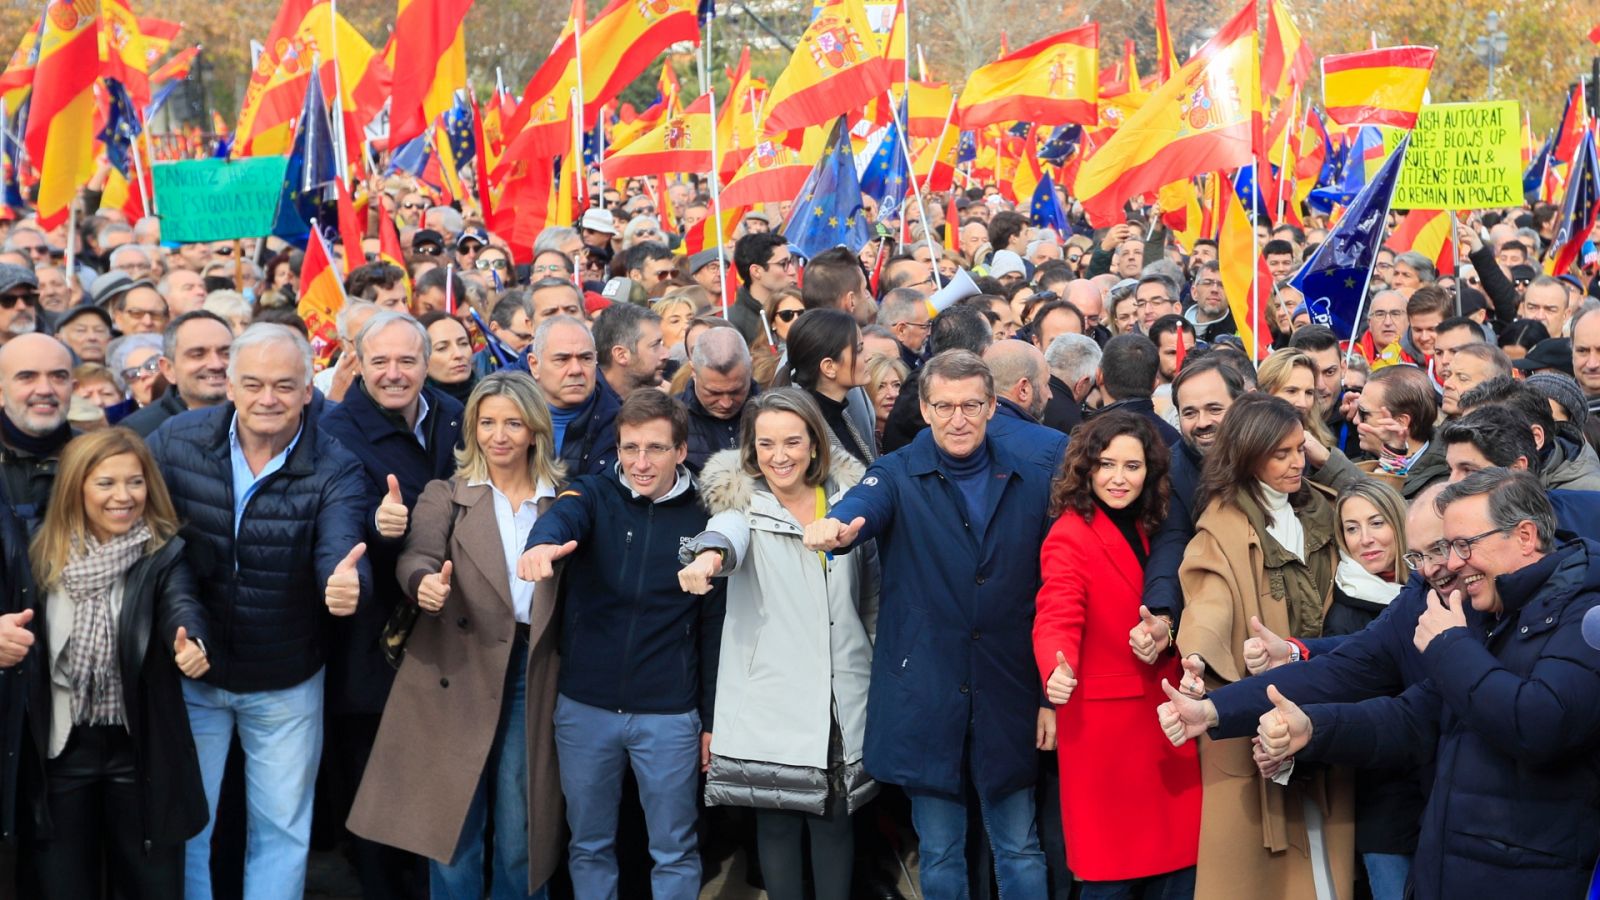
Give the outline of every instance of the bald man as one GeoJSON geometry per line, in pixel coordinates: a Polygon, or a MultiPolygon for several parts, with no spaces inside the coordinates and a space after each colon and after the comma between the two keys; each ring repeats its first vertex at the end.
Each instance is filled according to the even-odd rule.
{"type": "Polygon", "coordinates": [[[1083,333],[1095,339],[1097,343],[1103,346],[1110,336],[1109,329],[1103,324],[1105,305],[1105,293],[1090,279],[1079,279],[1068,283],[1065,298],[1075,306],[1082,313],[1084,321],[1083,333]]]}
{"type": "Polygon", "coordinates": [[[0,441],[0,483],[13,510],[33,532],[42,518],[52,486],[61,450],[73,436],[66,419],[74,384],[71,351],[53,337],[35,333],[14,336],[0,347],[0,441]]]}
{"type": "Polygon", "coordinates": [[[1036,460],[1054,470],[1063,458],[1068,436],[1057,430],[1040,424],[1040,418],[1051,397],[1050,373],[1043,353],[1030,343],[1019,340],[996,340],[982,355],[993,376],[996,394],[996,413],[988,425],[990,435],[1012,447],[1027,458],[1036,460]]]}

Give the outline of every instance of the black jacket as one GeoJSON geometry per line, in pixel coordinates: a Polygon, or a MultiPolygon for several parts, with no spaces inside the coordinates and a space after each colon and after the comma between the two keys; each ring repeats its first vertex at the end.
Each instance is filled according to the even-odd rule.
{"type": "Polygon", "coordinates": [[[326,693],[328,712],[381,714],[395,673],[379,648],[382,630],[397,603],[404,597],[394,573],[405,538],[391,540],[381,537],[375,529],[375,513],[387,491],[387,475],[396,475],[404,503],[411,509],[430,480],[447,479],[455,472],[454,449],[460,440],[463,405],[429,386],[421,390],[430,410],[422,425],[427,442],[426,450],[403,424],[385,413],[370,396],[358,376],[339,405],[327,407],[319,426],[360,461],[364,492],[359,508],[373,570],[372,602],[362,604],[355,615],[333,620],[326,693]]]}
{"type": "MultiPolygon", "coordinates": [[[[185,627],[190,637],[201,639],[216,660],[203,609],[196,597],[196,578],[184,558],[184,540],[175,537],[152,554],[139,559],[127,573],[116,631],[117,652],[126,714],[125,723],[133,742],[141,805],[141,822],[122,823],[120,827],[137,828],[144,840],[174,845],[200,832],[209,816],[181,684],[182,676],[173,659],[173,643],[179,625],[185,627]]],[[[25,717],[7,716],[5,742],[9,757],[20,752],[24,774],[16,784],[19,794],[9,784],[4,797],[22,801],[20,810],[6,803],[7,836],[14,812],[29,816],[31,834],[48,840],[51,830],[45,765],[50,728],[51,692],[43,598],[33,596],[33,629],[38,639],[23,663],[5,675],[25,683],[29,706],[25,717]]],[[[70,621],[53,627],[71,628],[70,621]]]]}
{"type": "Polygon", "coordinates": [[[0,437],[0,487],[16,515],[20,518],[30,534],[37,529],[44,516],[57,469],[60,452],[76,433],[64,428],[59,433],[60,443],[49,454],[37,455],[12,446],[0,437]]]}
{"type": "Polygon", "coordinates": [[[750,347],[757,348],[767,344],[767,331],[763,324],[763,304],[754,298],[747,285],[739,287],[734,304],[729,308],[727,320],[737,328],[750,347]]]}
{"type": "MultiPolygon", "coordinates": [[[[13,841],[17,835],[16,800],[18,790],[29,682],[33,675],[37,654],[29,653],[19,665],[8,669],[0,668],[0,733],[4,739],[0,746],[0,818],[0,840],[13,841]]],[[[0,484],[0,614],[15,614],[36,606],[28,550],[29,536],[24,522],[13,510],[0,484]]],[[[43,774],[38,756],[32,756],[27,777],[21,780],[37,783],[43,774]]],[[[40,632],[37,618],[31,628],[37,638],[40,632]]]]}
{"type": "Polygon", "coordinates": [[[182,400],[175,386],[167,389],[157,401],[132,413],[121,420],[118,425],[134,431],[142,437],[147,438],[167,420],[188,410],[186,403],[182,400]]]}
{"type": "Polygon", "coordinates": [[[1181,440],[1172,447],[1168,479],[1170,487],[1168,514],[1159,530],[1150,538],[1150,549],[1144,577],[1145,605],[1154,612],[1170,614],[1176,621],[1181,615],[1184,601],[1178,578],[1178,571],[1188,544],[1194,536],[1197,513],[1193,508],[1205,460],[1188,442],[1181,440]]]}
{"type": "Polygon", "coordinates": [[[1082,420],[1082,410],[1070,387],[1053,373],[1049,380],[1051,398],[1047,403],[1041,420],[1043,424],[1069,435],[1082,420]]]}
{"type": "Polygon", "coordinates": [[[881,442],[881,454],[886,455],[910,444],[927,425],[921,413],[919,397],[919,381],[921,372],[920,368],[910,372],[904,380],[901,390],[886,419],[881,442]]]}
{"type": "MultiPolygon", "coordinates": [[[[526,546],[577,541],[579,547],[563,561],[560,586],[562,621],[559,693],[575,701],[609,710],[639,713],[679,714],[699,709],[704,731],[712,731],[712,707],[725,607],[725,588],[720,585],[702,598],[681,591],[677,578],[679,549],[704,530],[709,516],[700,506],[694,486],[655,503],[635,497],[618,472],[577,478],[536,523],[526,546]]],[[[682,468],[678,478],[692,477],[682,468]]]]}
{"type": "MultiPolygon", "coordinates": [[[[698,399],[693,378],[679,397],[687,409],[689,422],[687,465],[691,472],[698,473],[706,461],[711,456],[720,451],[733,448],[738,445],[742,416],[742,408],[729,419],[721,419],[711,414],[698,399]]],[[[752,380],[748,397],[753,398],[760,390],[752,380]]]]}
{"type": "MultiPolygon", "coordinates": [[[[359,461],[317,425],[309,405],[302,413],[302,432],[281,469],[268,477],[252,496],[234,537],[234,496],[229,430],[235,414],[234,404],[183,413],[158,430],[149,443],[167,483],[187,541],[186,555],[201,585],[200,598],[211,620],[211,669],[204,681],[232,692],[275,690],[298,685],[323,667],[327,653],[328,612],[324,601],[326,580],[351,549],[367,535],[361,518],[366,490],[359,461]]],[[[371,563],[365,556],[358,563],[364,602],[371,599],[371,563]]]]}
{"type": "Polygon", "coordinates": [[[1158,414],[1155,411],[1153,401],[1148,397],[1123,399],[1106,405],[1086,414],[1085,418],[1091,418],[1115,410],[1123,411],[1142,416],[1151,422],[1166,445],[1171,449],[1181,442],[1181,433],[1158,414]]]}

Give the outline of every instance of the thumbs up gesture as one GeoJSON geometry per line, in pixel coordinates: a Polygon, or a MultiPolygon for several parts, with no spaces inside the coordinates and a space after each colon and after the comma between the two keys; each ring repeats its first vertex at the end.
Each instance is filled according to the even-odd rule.
{"type": "Polygon", "coordinates": [[[1247,670],[1252,676],[1290,662],[1290,648],[1287,642],[1265,627],[1257,616],[1252,616],[1250,622],[1251,637],[1245,640],[1242,649],[1247,670]]]}
{"type": "Polygon", "coordinates": [[[1140,620],[1129,632],[1129,644],[1135,656],[1146,664],[1154,664],[1160,655],[1170,644],[1170,627],[1166,618],[1155,616],[1145,605],[1139,606],[1140,620]]]}
{"type": "Polygon", "coordinates": [[[180,626],[177,631],[174,646],[175,662],[182,673],[188,678],[197,679],[209,672],[209,662],[204,651],[198,642],[189,640],[185,626],[180,626]]]}
{"type": "Polygon", "coordinates": [[[1157,711],[1160,724],[1169,741],[1176,747],[1202,735],[1210,728],[1218,725],[1218,716],[1211,700],[1196,700],[1181,693],[1163,678],[1162,687],[1169,700],[1159,705],[1157,711]]]}
{"type": "Polygon", "coordinates": [[[554,575],[554,563],[575,551],[578,546],[575,540],[560,545],[550,544],[540,544],[526,550],[518,560],[517,573],[518,577],[525,581],[536,582],[549,579],[554,575]]]}
{"type": "Polygon", "coordinates": [[[1273,704],[1273,708],[1262,714],[1259,720],[1257,735],[1263,755],[1273,762],[1282,762],[1303,749],[1311,738],[1312,726],[1310,719],[1298,706],[1283,696],[1273,684],[1267,687],[1267,697],[1273,704]]]}
{"type": "Polygon", "coordinates": [[[1184,658],[1181,663],[1183,671],[1179,686],[1179,690],[1188,697],[1198,700],[1203,698],[1206,692],[1204,681],[1206,666],[1202,658],[1197,655],[1191,655],[1184,658]]]}
{"type": "Polygon", "coordinates": [[[1063,653],[1059,651],[1055,654],[1057,664],[1047,680],[1046,685],[1046,695],[1049,702],[1058,707],[1067,703],[1077,684],[1077,680],[1063,653]]]}
{"type": "Polygon", "coordinates": [[[1462,595],[1459,590],[1451,592],[1448,603],[1443,602],[1436,591],[1429,590],[1426,609],[1419,618],[1414,634],[1414,644],[1419,652],[1423,652],[1440,633],[1451,628],[1466,626],[1462,595]]]}
{"type": "Polygon", "coordinates": [[[325,588],[325,603],[330,613],[336,616],[348,616],[355,613],[359,601],[360,587],[357,565],[366,550],[366,544],[362,542],[356,544],[336,567],[328,579],[325,588]]]}
{"type": "Polygon", "coordinates": [[[450,594],[450,580],[453,568],[453,561],[446,560],[438,573],[426,574],[419,582],[416,593],[418,605],[425,611],[431,613],[439,612],[450,594]]]}
{"type": "Polygon", "coordinates": [[[401,538],[405,535],[408,524],[408,511],[404,503],[396,476],[391,474],[387,476],[388,490],[377,509],[375,516],[376,531],[383,537],[391,539],[401,538]]]}
{"type": "Polygon", "coordinates": [[[34,617],[34,611],[30,608],[19,613],[0,615],[0,668],[7,668],[16,665],[22,661],[35,641],[35,635],[27,627],[34,617]]]}
{"type": "Polygon", "coordinates": [[[678,576],[680,587],[684,592],[699,595],[710,593],[712,578],[722,569],[723,561],[722,554],[716,550],[706,550],[697,555],[694,561],[679,571],[678,576]]]}
{"type": "Polygon", "coordinates": [[[830,552],[843,546],[847,546],[855,541],[865,525],[865,518],[857,517],[847,525],[831,518],[824,517],[816,520],[805,528],[803,539],[804,544],[809,550],[825,552],[830,552]]]}

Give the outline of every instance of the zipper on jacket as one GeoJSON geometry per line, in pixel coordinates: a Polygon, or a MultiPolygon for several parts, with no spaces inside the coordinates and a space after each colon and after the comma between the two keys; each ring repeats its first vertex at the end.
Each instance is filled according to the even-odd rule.
{"type": "MultiPolygon", "coordinates": [[[[630,613],[628,629],[625,638],[622,673],[619,682],[617,702],[621,713],[627,692],[628,677],[627,662],[633,655],[634,636],[640,614],[641,596],[645,572],[645,567],[642,561],[636,566],[637,572],[633,594],[633,608],[630,613]]],[[[655,505],[652,501],[647,509],[647,519],[642,546],[648,548],[653,527],[655,505]]],[[[624,566],[631,559],[633,538],[633,532],[630,528],[625,535],[625,545],[624,566]]]]}

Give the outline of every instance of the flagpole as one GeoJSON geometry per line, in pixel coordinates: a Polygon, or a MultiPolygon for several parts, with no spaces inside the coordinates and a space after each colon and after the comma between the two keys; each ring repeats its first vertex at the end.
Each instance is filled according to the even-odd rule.
{"type": "MultiPolygon", "coordinates": [[[[1260,361],[1260,330],[1257,326],[1260,321],[1259,274],[1259,232],[1256,227],[1257,211],[1254,195],[1251,199],[1251,211],[1249,220],[1252,238],[1251,275],[1251,290],[1249,316],[1252,335],[1252,351],[1251,360],[1253,365],[1258,365],[1260,361]]],[[[1259,178],[1259,163],[1251,163],[1254,168],[1251,189],[1252,194],[1258,194],[1259,178]]]]}
{"type": "Polygon", "coordinates": [[[905,85],[904,90],[905,96],[909,97],[911,78],[911,51],[910,28],[911,24],[910,13],[910,0],[903,0],[902,15],[906,16],[903,24],[904,78],[905,85]]]}
{"type": "Polygon", "coordinates": [[[1290,118],[1286,123],[1283,136],[1283,147],[1280,157],[1280,168],[1276,188],[1276,210],[1274,221],[1279,223],[1283,222],[1285,199],[1283,190],[1284,184],[1287,179],[1287,163],[1291,129],[1295,128],[1299,118],[1298,107],[1299,86],[1297,83],[1292,94],[1290,118]]]}
{"type": "Polygon", "coordinates": [[[586,179],[586,173],[582,158],[581,136],[584,131],[584,109],[587,99],[583,78],[583,63],[581,45],[585,23],[583,19],[584,15],[579,15],[574,24],[574,51],[576,62],[576,81],[577,103],[574,113],[578,138],[576,147],[579,157],[575,169],[586,179]]]}
{"type": "MultiPolygon", "coordinates": [[[[920,219],[924,232],[924,239],[930,251],[930,266],[937,289],[942,289],[943,281],[939,271],[940,254],[934,244],[927,216],[927,212],[917,180],[905,133],[905,122],[901,120],[891,92],[886,90],[885,96],[890,108],[891,117],[896,122],[897,140],[904,159],[913,194],[919,209],[920,219]]],[[[904,219],[903,198],[900,218],[904,219]]],[[[938,145],[934,147],[937,154],[938,145]]]]}
{"type": "MultiPolygon", "coordinates": [[[[147,215],[157,215],[154,197],[153,178],[148,190],[145,184],[143,163],[137,142],[133,142],[129,149],[133,158],[135,176],[139,187],[139,194],[144,204],[148,209],[147,215]]],[[[141,121],[141,132],[149,130],[147,124],[142,122],[142,113],[135,111],[136,120],[141,121]]]]}
{"type": "Polygon", "coordinates": [[[335,89],[334,103],[330,110],[330,125],[338,159],[335,170],[344,184],[348,187],[350,183],[348,168],[348,155],[343,123],[341,75],[337,59],[338,25],[337,0],[329,0],[330,22],[330,58],[333,68],[333,77],[335,89]]]}
{"type": "MultiPolygon", "coordinates": [[[[717,132],[717,114],[714,90],[708,90],[711,137],[711,167],[707,175],[711,196],[718,263],[722,273],[720,294],[723,317],[726,321],[729,314],[729,300],[726,287],[727,267],[722,209],[720,203],[720,167],[718,151],[719,139],[717,132]]],[[[710,28],[709,19],[706,24],[708,35],[710,28]]]]}
{"type": "Polygon", "coordinates": [[[1459,225],[1454,211],[1447,211],[1445,214],[1450,222],[1451,252],[1452,269],[1455,273],[1456,316],[1461,316],[1464,300],[1464,289],[1460,271],[1460,249],[1458,229],[1459,225]]]}

